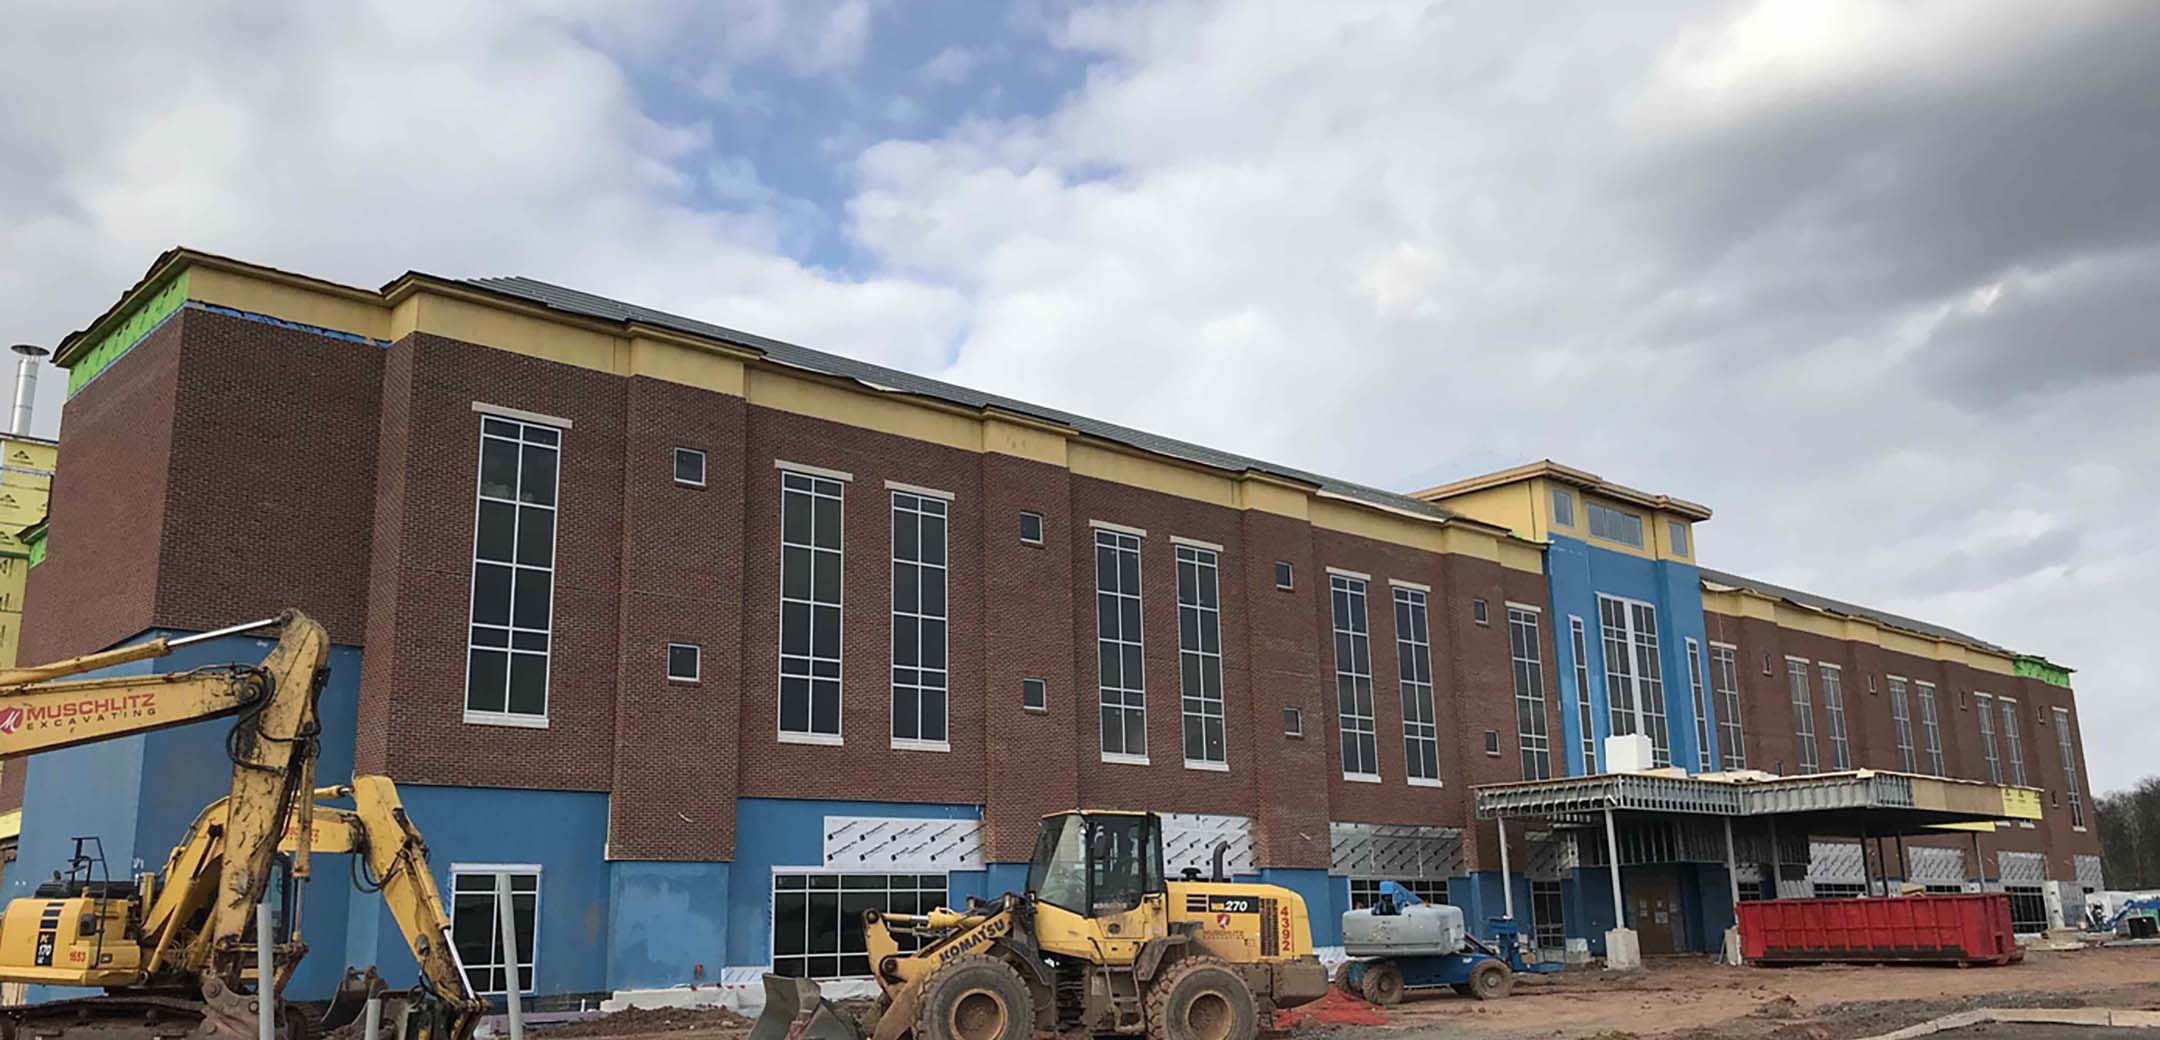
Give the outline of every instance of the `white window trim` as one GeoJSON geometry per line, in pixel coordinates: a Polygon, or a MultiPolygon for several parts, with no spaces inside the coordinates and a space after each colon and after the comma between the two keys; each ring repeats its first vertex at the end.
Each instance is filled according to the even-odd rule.
{"type": "Polygon", "coordinates": [[[1221,544],[1175,535],[1171,535],[1168,540],[1173,545],[1205,550],[1221,555],[1225,550],[1221,544]]]}
{"type": "MultiPolygon", "coordinates": [[[[847,560],[845,502],[844,492],[840,507],[841,522],[840,539],[841,572],[838,637],[841,657],[837,659],[840,665],[841,696],[837,731],[831,734],[786,731],[782,725],[781,699],[786,681],[784,639],[784,622],[776,625],[776,648],[775,727],[780,742],[813,745],[842,746],[845,733],[845,676],[846,590],[845,569],[847,560]]],[[[781,529],[780,553],[774,564],[779,570],[779,602],[785,611],[785,524],[786,490],[783,480],[779,504],[779,521],[781,529]]],[[[776,459],[776,468],[806,476],[830,475],[832,471],[818,472],[781,464],[776,459]]],[[[842,475],[831,479],[851,481],[852,475],[842,475]]],[[[813,640],[815,612],[813,608],[813,640]]]]}
{"type": "MultiPolygon", "coordinates": [[[[1431,720],[1426,725],[1432,731],[1430,735],[1419,739],[1432,741],[1436,772],[1439,768],[1438,715],[1439,700],[1435,683],[1414,681],[1405,672],[1404,643],[1425,650],[1429,666],[1432,655],[1429,620],[1431,594],[1428,588],[1417,584],[1391,581],[1390,585],[1399,591],[1391,591],[1391,615],[1402,606],[1405,598],[1415,597],[1414,606],[1425,614],[1425,623],[1420,630],[1406,633],[1398,627],[1396,634],[1397,650],[1398,697],[1404,685],[1422,686],[1424,696],[1431,706],[1431,720]]],[[[1412,725],[1405,710],[1402,719],[1403,744],[1406,780],[1413,786],[1426,786],[1425,781],[1430,780],[1437,786],[1437,777],[1428,778],[1412,774],[1409,758],[1412,725]]]]}
{"type": "Polygon", "coordinates": [[[1270,577],[1275,589],[1282,591],[1290,591],[1295,589],[1295,565],[1289,561],[1271,561],[1270,566],[1270,577]],[[1290,580],[1287,584],[1278,579],[1276,569],[1278,565],[1289,570],[1290,574],[1290,580]]]}
{"type": "Polygon", "coordinates": [[[1406,783],[1411,787],[1440,788],[1444,787],[1444,782],[1438,778],[1406,777],[1406,783]]]}
{"type": "Polygon", "coordinates": [[[667,655],[664,667],[667,680],[671,683],[690,685],[702,684],[702,647],[697,644],[670,642],[667,645],[667,655]],[[672,669],[673,652],[677,647],[690,649],[693,653],[693,674],[686,677],[673,674],[672,669]]]}
{"type": "Polygon", "coordinates": [[[1329,575],[1350,578],[1370,583],[1373,579],[1370,574],[1355,571],[1332,566],[1327,566],[1324,571],[1329,575]]]}
{"type": "MultiPolygon", "coordinates": [[[[468,968],[455,952],[455,927],[454,910],[456,894],[456,879],[461,875],[531,874],[535,878],[532,938],[533,954],[533,988],[519,989],[520,993],[536,993],[538,989],[542,891],[545,887],[544,868],[538,864],[470,864],[452,862],[450,869],[450,897],[452,908],[451,934],[453,959],[470,986],[468,968]]],[[[516,951],[511,950],[509,963],[505,967],[505,994],[517,974],[516,951]]],[[[499,934],[500,924],[491,920],[491,925],[499,934]]],[[[493,990],[479,995],[492,995],[493,990]]],[[[513,909],[515,893],[513,878],[513,909]]]]}
{"type": "Polygon", "coordinates": [[[1143,766],[1152,765],[1149,756],[1106,752],[1100,752],[1100,760],[1107,764],[1143,766]]]}
{"type": "Polygon", "coordinates": [[[1597,742],[1595,724],[1596,712],[1589,687],[1590,673],[1587,651],[1589,637],[1584,619],[1578,615],[1568,614],[1570,646],[1576,692],[1576,713],[1585,775],[1598,775],[1597,742]]]}
{"type": "MultiPolygon", "coordinates": [[[[694,454],[699,458],[701,474],[709,472],[709,457],[704,450],[679,446],[675,446],[671,452],[671,463],[679,461],[680,456],[685,453],[694,454]]],[[[703,488],[707,486],[707,481],[701,477],[695,481],[687,480],[679,476],[674,476],[674,482],[677,486],[703,488]]]]}
{"type": "MultiPolygon", "coordinates": [[[[1188,652],[1202,659],[1204,678],[1207,653],[1198,647],[1188,649],[1184,644],[1182,616],[1186,606],[1182,598],[1182,586],[1172,593],[1179,599],[1176,605],[1179,612],[1179,699],[1181,730],[1180,735],[1180,751],[1187,768],[1228,772],[1227,691],[1224,687],[1226,668],[1226,647],[1222,646],[1222,612],[1220,570],[1221,548],[1211,543],[1171,536],[1172,545],[1208,555],[1217,604],[1213,611],[1213,623],[1217,637],[1218,649],[1213,655],[1218,688],[1216,707],[1224,738],[1223,760],[1194,759],[1184,755],[1184,737],[1182,726],[1186,719],[1197,717],[1204,721],[1208,717],[1204,711],[1196,716],[1185,708],[1186,697],[1183,688],[1183,659],[1188,652]]],[[[1177,554],[1174,564],[1183,564],[1183,554],[1177,554]]],[[[1206,610],[1196,604],[1194,610],[1206,610]]],[[[1181,580],[1173,574],[1173,581],[1181,580]]]]}
{"type": "Polygon", "coordinates": [[[936,741],[893,737],[890,742],[890,748],[897,750],[932,752],[951,752],[950,740],[942,741],[936,741]]]}
{"type": "Polygon", "coordinates": [[[1390,586],[1408,589],[1424,593],[1430,596],[1433,591],[1431,585],[1395,578],[1390,578],[1386,580],[1390,586]]]}
{"type": "Polygon", "coordinates": [[[1143,539],[1148,537],[1148,532],[1144,529],[1097,519],[1089,519],[1088,524],[1091,529],[1102,530],[1129,535],[1143,539]]]}
{"type": "MultiPolygon", "coordinates": [[[[483,499],[480,493],[479,477],[489,436],[483,419],[474,471],[474,540],[469,552],[472,570],[468,572],[467,657],[461,693],[463,720],[466,724],[547,729],[552,700],[553,661],[556,638],[554,632],[560,537],[562,524],[562,461],[568,420],[518,420],[536,425],[561,421],[556,446],[555,502],[546,507],[553,516],[549,554],[549,594],[547,648],[543,653],[543,700],[541,711],[535,714],[509,712],[507,671],[503,711],[475,711],[470,706],[471,667],[470,656],[475,647],[472,642],[477,590],[479,521],[483,499]]],[[[508,646],[515,641],[515,600],[513,583],[512,615],[503,627],[507,641],[505,648],[507,669],[517,653],[508,646]]],[[[512,419],[516,417],[481,409],[476,401],[474,410],[484,415],[512,419]]],[[[519,472],[522,481],[522,447],[524,442],[520,434],[519,472]]],[[[517,567],[513,545],[512,574],[514,583],[517,567]]],[[[525,503],[513,502],[513,509],[524,509],[525,503]]]]}
{"type": "Polygon", "coordinates": [[[1302,708],[1295,706],[1286,706],[1287,710],[1296,712],[1297,722],[1295,729],[1285,727],[1283,733],[1286,739],[1300,739],[1304,737],[1302,708]]]}
{"type": "Polygon", "coordinates": [[[787,461],[775,458],[774,469],[792,472],[807,476],[820,477],[845,482],[853,482],[854,475],[848,472],[787,461]]]}
{"type": "Polygon", "coordinates": [[[1788,662],[1798,662],[1804,664],[1814,664],[1815,662],[1803,656],[1795,655],[1784,655],[1784,660],[1788,662]]]}
{"type": "MultiPolygon", "coordinates": [[[[1652,617],[1651,637],[1657,641],[1657,659],[1660,665],[1656,717],[1664,724],[1666,732],[1666,757],[1670,766],[1672,739],[1672,722],[1663,699],[1671,681],[1663,674],[1663,657],[1668,645],[1656,628],[1660,616],[1658,606],[1648,601],[1605,593],[1596,593],[1592,604],[1601,606],[1602,601],[1609,600],[1621,605],[1627,655],[1624,661],[1628,690],[1634,703],[1633,716],[1634,732],[1656,741],[1650,725],[1653,715],[1649,706],[1653,699],[1644,695],[1649,681],[1636,663],[1641,635],[1635,624],[1634,607],[1649,609],[1652,617]]],[[[1606,673],[1604,679],[1607,697],[1606,719],[1610,730],[1613,696],[1610,654],[1605,654],[1606,673]]],[[[1600,625],[1596,634],[1602,654],[1605,650],[1605,628],[1602,608],[1599,612],[1600,625]]]]}
{"type": "Polygon", "coordinates": [[[884,486],[889,490],[925,497],[941,499],[951,503],[956,498],[953,492],[891,480],[886,480],[884,486]]]}
{"type": "Polygon", "coordinates": [[[1218,772],[1226,773],[1231,770],[1227,762],[1217,762],[1202,760],[1185,759],[1183,763],[1184,768],[1197,771],[1218,772]]]}
{"type": "MultiPolygon", "coordinates": [[[[1141,637],[1137,645],[1141,649],[1142,673],[1140,687],[1142,702],[1139,710],[1142,721],[1143,747],[1151,750],[1154,743],[1147,738],[1147,723],[1151,706],[1145,683],[1146,665],[1145,661],[1146,645],[1145,637],[1146,617],[1144,593],[1144,570],[1136,565],[1136,576],[1139,580],[1139,587],[1132,594],[1141,618],[1141,637]]],[[[1147,751],[1137,755],[1126,752],[1110,752],[1104,749],[1106,734],[1100,721],[1104,690],[1103,677],[1098,663],[1097,668],[1097,702],[1095,715],[1097,724],[1098,748],[1102,761],[1115,764],[1144,765],[1151,764],[1147,751]]],[[[1144,556],[1140,556],[1140,549],[1144,549],[1145,533],[1135,534],[1132,528],[1119,529],[1113,525],[1104,524],[1098,527],[1099,521],[1090,521],[1091,528],[1143,540],[1143,545],[1135,550],[1140,564],[1144,564],[1144,556]]],[[[1098,622],[1095,648],[1099,659],[1103,637],[1100,618],[1100,601],[1103,591],[1098,572],[1093,593],[1098,622]]],[[[1132,709],[1123,703],[1123,695],[1131,689],[1125,686],[1121,664],[1120,705],[1120,726],[1123,726],[1122,713],[1132,709]]],[[[1094,563],[1094,553],[1103,547],[1097,534],[1091,540],[1090,565],[1094,563]]],[[[1122,648],[1124,641],[1121,637],[1117,642],[1122,648]]],[[[1122,587],[1117,595],[1124,595],[1122,587]]],[[[1182,738],[1179,747],[1182,753],[1182,738]]]]}
{"type": "Polygon", "coordinates": [[[541,425],[551,426],[566,430],[572,428],[573,423],[571,419],[475,400],[471,402],[472,412],[541,425]]]}
{"type": "MultiPolygon", "coordinates": [[[[1361,621],[1365,624],[1365,636],[1367,647],[1367,671],[1363,676],[1368,686],[1374,686],[1371,672],[1370,579],[1329,566],[1327,570],[1330,577],[1359,583],[1361,621]]],[[[1344,779],[1354,782],[1381,783],[1377,767],[1380,761],[1377,721],[1378,694],[1376,688],[1373,694],[1373,709],[1369,715],[1362,716],[1370,727],[1375,748],[1374,761],[1376,771],[1369,773],[1343,769],[1344,779]]],[[[1329,648],[1332,655],[1336,633],[1343,631],[1344,619],[1336,616],[1332,605],[1335,589],[1331,579],[1329,593],[1331,607],[1329,648]]],[[[1345,673],[1355,679],[1359,673],[1348,670],[1354,667],[1354,659],[1347,664],[1336,654],[1331,671],[1338,685],[1345,673]]],[[[1344,713],[1338,701],[1336,715],[1338,739],[1346,733],[1344,713]]]]}
{"type": "MultiPolygon", "coordinates": [[[[949,751],[951,716],[951,607],[950,592],[951,534],[950,497],[940,499],[932,492],[928,497],[949,503],[944,515],[938,517],[946,523],[940,552],[946,562],[935,565],[926,564],[920,560],[904,561],[897,557],[898,544],[889,546],[887,567],[891,569],[906,563],[922,571],[935,568],[941,578],[947,613],[934,619],[943,623],[944,631],[942,653],[946,667],[936,670],[944,675],[944,686],[940,691],[945,698],[943,738],[906,738],[891,734],[890,729],[896,726],[900,716],[895,711],[887,728],[893,749],[949,751]]],[[[926,497],[925,490],[888,481],[887,514],[889,533],[895,516],[901,509],[897,496],[926,497]]],[[[920,672],[930,670],[922,667],[921,646],[918,639],[916,671],[919,679],[915,685],[917,723],[920,730],[921,702],[925,690],[919,678],[920,672]]],[[[887,618],[890,626],[888,636],[897,629],[901,610],[889,604],[887,618]]],[[[899,685],[890,681],[891,674],[888,670],[888,705],[899,685]]],[[[896,670],[902,668],[888,647],[889,669],[896,670]]],[[[907,615],[918,621],[932,620],[918,610],[907,615]]]]}
{"type": "Polygon", "coordinates": [[[1049,709],[1047,679],[1031,676],[1027,676],[1022,679],[1022,711],[1046,714],[1049,709]],[[1027,684],[1031,682],[1038,684],[1043,688],[1042,705],[1031,705],[1027,703],[1027,684]]]}
{"type": "Polygon", "coordinates": [[[1382,782],[1381,775],[1375,774],[1346,772],[1341,775],[1344,780],[1349,782],[1378,784],[1382,782]]]}
{"type": "Polygon", "coordinates": [[[1503,602],[1506,608],[1520,610],[1540,614],[1544,614],[1544,608],[1540,606],[1511,600],[1504,600],[1503,602]]]}
{"type": "MultiPolygon", "coordinates": [[[[1534,663],[1539,689],[1535,718],[1543,725],[1551,705],[1544,692],[1543,670],[1546,663],[1542,656],[1543,621],[1541,611],[1534,607],[1508,602],[1505,608],[1511,612],[1519,611],[1529,616],[1528,624],[1537,629],[1536,638],[1529,643],[1530,652],[1537,655],[1534,663]]],[[[1536,779],[1550,779],[1552,775],[1551,747],[1552,735],[1549,730],[1534,736],[1542,742],[1543,748],[1532,749],[1525,746],[1525,739],[1534,735],[1523,733],[1518,725],[1518,754],[1543,752],[1545,777],[1536,779]]],[[[1508,619],[1511,641],[1511,684],[1514,663],[1519,660],[1530,664],[1530,658],[1517,659],[1512,655],[1512,637],[1515,620],[1511,615],[1508,619]]],[[[1514,702],[1528,700],[1519,688],[1514,688],[1513,693],[1514,702]]],[[[1520,719],[1520,705],[1516,705],[1518,723],[1520,719]]]]}
{"type": "Polygon", "coordinates": [[[1684,636],[1682,641],[1688,657],[1687,675],[1690,685],[1692,706],[1696,716],[1696,732],[1698,743],[1697,762],[1701,772],[1715,772],[1720,768],[1722,755],[1713,756],[1711,748],[1712,738],[1715,734],[1715,726],[1711,718],[1710,701],[1714,696],[1709,689],[1711,685],[1707,671],[1709,667],[1701,645],[1694,636],[1684,636]]]}
{"type": "Polygon", "coordinates": [[[1734,651],[1737,663],[1737,652],[1739,648],[1736,644],[1715,640],[1708,640],[1707,645],[1711,647],[1720,647],[1734,651]]]}
{"type": "Polygon", "coordinates": [[[1035,517],[1039,536],[1031,539],[1025,536],[1024,528],[1020,538],[1021,545],[1041,546],[1046,543],[1047,522],[1042,513],[1031,510],[1021,510],[1019,515],[1023,518],[1029,516],[1035,517]]]}

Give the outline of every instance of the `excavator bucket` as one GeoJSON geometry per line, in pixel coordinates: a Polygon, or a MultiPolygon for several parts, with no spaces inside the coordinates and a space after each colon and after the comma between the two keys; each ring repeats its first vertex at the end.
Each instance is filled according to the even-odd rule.
{"type": "Polygon", "coordinates": [[[363,973],[349,967],[317,1025],[319,1033],[328,1033],[351,1023],[359,1018],[369,999],[382,993],[385,987],[374,967],[370,967],[363,973]]]}
{"type": "Polygon", "coordinates": [[[822,996],[820,986],[813,980],[768,974],[763,977],[766,999],[764,1007],[746,1040],[862,1040],[863,1035],[857,1023],[822,996]]]}

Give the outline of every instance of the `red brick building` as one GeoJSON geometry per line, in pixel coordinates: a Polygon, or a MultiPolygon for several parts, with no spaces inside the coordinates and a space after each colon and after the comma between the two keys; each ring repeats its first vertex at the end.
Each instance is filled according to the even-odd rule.
{"type": "MultiPolygon", "coordinates": [[[[1389,878],[1482,910],[1501,884],[1492,830],[1474,823],[1472,785],[1584,768],[1589,699],[1554,619],[1550,531],[1478,504],[1365,488],[526,280],[451,281],[413,273],[370,291],[177,250],[59,353],[71,376],[46,559],[31,574],[24,660],[76,654],[164,630],[205,630],[295,605],[324,621],[340,649],[326,707],[325,767],[390,774],[403,788],[458,906],[457,935],[481,989],[502,989],[510,962],[494,944],[479,881],[506,867],[519,876],[520,981],[550,995],[713,978],[725,967],[851,975],[862,955],[846,922],[865,905],[905,907],[1016,887],[1040,813],[1081,804],[1168,813],[1171,866],[1198,865],[1224,840],[1236,870],[1300,890],[1326,943],[1337,913],[1389,878]]],[[[2019,721],[2024,779],[2067,804],[2033,832],[1995,835],[2002,850],[2041,853],[2046,878],[2069,880],[2097,845],[2069,820],[2077,797],[2054,740],[2078,755],[2070,690],[2017,672],[2019,658],[1966,637],[1695,569],[1677,527],[1645,551],[1698,598],[1675,664],[1711,668],[1726,645],[1746,765],[1786,759],[1796,726],[1780,670],[1787,653],[1842,666],[1852,767],[1902,767],[1885,679],[1935,686],[1945,772],[1982,778],[1975,691],[2019,721]]],[[[200,735],[172,730],[127,747],[47,755],[5,773],[25,811],[24,859],[49,855],[71,828],[98,826],[134,857],[154,852],[201,802],[200,735]]],[[[1612,912],[1574,884],[1556,835],[1514,849],[1547,935],[1600,935],[1612,912]]],[[[314,944],[396,964],[372,904],[310,895],[314,944]]],[[[1658,521],[1696,515],[1591,481],[1581,495],[1658,521]]],[[[1665,723],[1696,726],[1684,684],[1667,682],[1665,723]]]]}

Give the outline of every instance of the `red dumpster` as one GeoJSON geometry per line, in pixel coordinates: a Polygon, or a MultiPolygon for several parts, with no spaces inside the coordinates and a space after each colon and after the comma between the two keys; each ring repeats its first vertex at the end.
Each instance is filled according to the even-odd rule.
{"type": "Polygon", "coordinates": [[[2015,940],[2008,897],[1997,893],[1849,899],[1752,901],[1739,903],[1738,920],[1744,959],[1759,964],[1898,961],[1966,965],[2003,964],[2021,960],[2022,952],[2015,940]]]}

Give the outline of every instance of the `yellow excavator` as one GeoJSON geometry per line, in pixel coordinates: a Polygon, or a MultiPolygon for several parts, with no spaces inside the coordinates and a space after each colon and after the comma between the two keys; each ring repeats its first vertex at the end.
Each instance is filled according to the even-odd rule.
{"type": "Polygon", "coordinates": [[[1024,893],[916,915],[865,912],[865,947],[881,994],[859,1022],[848,1019],[809,980],[766,976],[767,1003],[748,1040],[1025,1040],[1036,1032],[1145,1035],[1154,1040],[1251,1040],[1271,1011],[1303,1005],[1326,994],[1328,979],[1312,948],[1309,920],[1302,897],[1280,886],[1231,882],[1224,871],[1224,847],[1217,846],[1211,878],[1190,867],[1177,880],[1164,877],[1160,818],[1152,812],[1067,811],[1042,819],[1024,893]]]}
{"type": "Polygon", "coordinates": [[[292,1040],[353,1022],[370,997],[384,997],[386,1012],[408,1040],[469,1040],[486,1006],[471,990],[451,938],[450,923],[428,867],[426,848],[387,777],[358,776],[350,783],[316,788],[319,697],[327,677],[328,637],[319,624],[295,610],[277,617],[183,638],[161,638],[41,666],[0,671],[0,756],[60,749],[224,716],[237,719],[225,744],[231,764],[230,792],[200,813],[160,871],[117,880],[99,875],[103,856],[80,837],[69,870],[8,905],[0,919],[0,982],[103,988],[98,996],[0,1008],[0,1040],[179,1040],[250,1040],[258,1035],[260,997],[280,995],[307,949],[301,937],[299,894],[316,852],[354,855],[356,880],[380,891],[419,966],[420,984],[407,994],[386,994],[373,969],[349,972],[319,1023],[277,1000],[279,1037],[292,1040]],[[212,666],[165,674],[69,680],[85,672],[168,655],[182,646],[270,627],[278,630],[278,642],[260,663],[212,666]],[[255,920],[280,864],[291,882],[268,966],[260,964],[255,920]]]}

